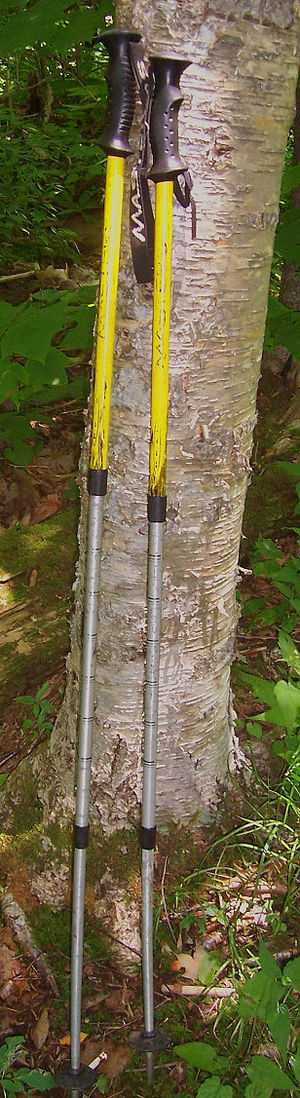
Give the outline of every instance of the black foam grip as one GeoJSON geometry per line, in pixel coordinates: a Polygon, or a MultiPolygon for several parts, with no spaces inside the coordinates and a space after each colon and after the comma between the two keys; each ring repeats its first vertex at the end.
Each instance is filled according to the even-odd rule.
{"type": "Polygon", "coordinates": [[[129,136],[134,114],[136,94],[136,87],[130,60],[130,43],[139,42],[141,37],[138,33],[115,30],[110,30],[101,35],[100,40],[109,53],[109,63],[107,73],[107,79],[109,90],[109,96],[106,123],[100,139],[102,147],[110,154],[126,157],[132,152],[129,143],[129,136]]]}
{"type": "Polygon", "coordinates": [[[153,160],[153,165],[149,173],[149,178],[156,182],[174,180],[186,169],[186,165],[180,157],[178,147],[178,118],[179,110],[183,100],[180,90],[180,78],[183,72],[190,62],[167,58],[152,57],[151,62],[152,74],[154,81],[154,94],[150,119],[150,138],[153,160]]]}

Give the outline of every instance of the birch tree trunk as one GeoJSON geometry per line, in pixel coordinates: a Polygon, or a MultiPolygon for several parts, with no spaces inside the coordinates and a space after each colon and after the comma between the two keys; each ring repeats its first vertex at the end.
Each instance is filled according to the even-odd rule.
{"type": "MultiPolygon", "coordinates": [[[[180,113],[180,149],[192,172],[197,210],[197,240],[192,243],[189,217],[176,204],[174,212],[173,291],[168,469],[168,503],[163,596],[157,805],[159,821],[191,824],[206,818],[226,777],[235,742],[230,691],[230,672],[237,616],[235,596],[244,501],[248,480],[274,231],[276,225],[284,149],[293,114],[298,65],[300,5],[292,0],[150,0],[117,0],[116,24],[141,30],[150,53],[171,54],[193,61],[181,80],[185,101],[180,113]]],[[[105,527],[100,603],[92,796],[93,812],[107,833],[138,819],[140,796],[144,658],[147,531],[146,506],[148,463],[150,362],[151,358],[151,290],[134,285],[126,234],[126,210],[119,297],[110,456],[109,491],[105,527]]],[[[52,743],[52,756],[65,807],[73,793],[73,756],[78,698],[85,512],[83,501],[79,588],[64,709],[52,743]]]]}

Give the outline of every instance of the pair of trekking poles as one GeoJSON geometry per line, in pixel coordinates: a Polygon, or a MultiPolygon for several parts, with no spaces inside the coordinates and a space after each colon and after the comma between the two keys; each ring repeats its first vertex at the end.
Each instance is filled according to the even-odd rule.
{"type": "MultiPolygon", "coordinates": [[[[174,186],[183,205],[189,205],[190,178],[178,152],[178,114],[181,103],[180,77],[189,62],[172,58],[152,57],[144,86],[144,109],[145,133],[142,141],[144,162],[143,180],[134,197],[135,221],[133,227],[134,243],[144,246],[147,229],[140,217],[144,197],[149,214],[146,174],[155,184],[154,272],[148,512],[147,628],[146,669],[144,699],[144,749],[141,841],[142,861],[142,952],[144,1029],[135,1046],[147,1056],[148,1081],[152,1080],[153,1052],[168,1046],[168,1040],[155,1029],[153,981],[153,875],[156,838],[156,777],[163,538],[166,515],[166,475],[168,408],[168,382],[172,260],[172,203],[174,186]],[[145,150],[150,138],[152,170],[145,170],[145,150]],[[179,176],[187,177],[185,192],[180,191],[179,176]]],[[[101,274],[99,294],[88,485],[89,496],[79,739],[74,843],[71,978],[71,1049],[70,1066],[58,1076],[57,1082],[76,1096],[95,1081],[95,1070],[80,1065],[80,1046],[86,858],[88,844],[90,780],[91,772],[98,606],[104,502],[107,489],[109,427],[122,217],[125,161],[131,151],[128,139],[133,119],[136,94],[136,74],[142,63],[134,53],[141,35],[112,29],[99,38],[109,53],[108,82],[110,92],[107,121],[101,142],[108,155],[105,194],[101,274]]],[[[151,279],[152,261],[149,257],[145,276],[140,272],[139,282],[151,279]]],[[[140,268],[140,254],[133,253],[134,264],[140,268]]]]}

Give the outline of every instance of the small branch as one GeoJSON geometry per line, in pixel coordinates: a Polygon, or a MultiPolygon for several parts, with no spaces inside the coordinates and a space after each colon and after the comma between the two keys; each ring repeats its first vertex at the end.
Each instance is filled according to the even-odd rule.
{"type": "Polygon", "coordinates": [[[164,885],[165,885],[165,881],[168,862],[168,855],[165,859],[162,876],[161,883],[161,891],[162,905],[168,927],[172,938],[176,945],[176,937],[173,929],[171,925],[169,914],[166,901],[164,885]]]}
{"type": "Polygon", "coordinates": [[[55,997],[59,998],[59,993],[55,978],[51,970],[45,957],[35,944],[33,940],[31,930],[28,924],[24,913],[20,906],[14,899],[11,893],[6,892],[1,902],[2,911],[5,924],[11,929],[13,935],[26,954],[32,959],[36,968],[55,997]]]}
{"type": "Polygon", "coordinates": [[[5,283],[14,281],[27,279],[37,274],[40,270],[39,264],[36,264],[34,268],[30,270],[24,272],[20,272],[13,274],[0,276],[0,283],[5,283]]]}

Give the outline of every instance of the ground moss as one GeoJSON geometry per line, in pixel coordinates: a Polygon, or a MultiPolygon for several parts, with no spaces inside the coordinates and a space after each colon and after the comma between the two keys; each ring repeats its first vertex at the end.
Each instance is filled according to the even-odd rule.
{"type": "Polygon", "coordinates": [[[91,830],[87,862],[87,879],[90,884],[96,883],[103,875],[107,869],[111,870],[113,878],[121,884],[128,884],[129,879],[139,870],[140,857],[138,835],[137,830],[128,830],[124,829],[106,837],[98,827],[91,830]]]}
{"type": "Polygon", "coordinates": [[[243,529],[245,539],[241,544],[241,554],[243,558],[252,546],[256,539],[260,536],[268,537],[282,534],[284,528],[288,525],[292,518],[295,504],[295,491],[294,486],[289,477],[280,470],[277,463],[276,469],[271,465],[267,466],[262,475],[254,478],[248,489],[245,507],[243,529]]]}
{"type": "Polygon", "coordinates": [[[1,533],[0,546],[0,575],[6,579],[1,585],[1,602],[3,629],[0,633],[1,655],[0,685],[1,689],[1,711],[5,712],[6,704],[19,693],[29,692],[55,669],[69,648],[69,632],[68,611],[74,576],[74,569],[78,551],[77,538],[78,512],[75,506],[60,512],[48,521],[25,528],[20,525],[1,533]],[[31,587],[31,577],[34,569],[36,580],[35,584],[31,587]]]}
{"type": "Polygon", "coordinates": [[[14,788],[14,800],[11,827],[10,829],[13,835],[18,836],[18,842],[24,833],[28,834],[41,822],[43,814],[43,807],[37,795],[36,781],[28,764],[26,766],[26,775],[16,774],[14,788]]]}

